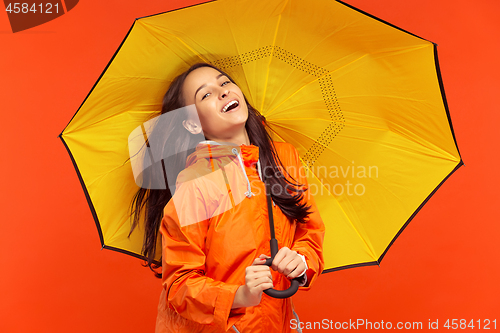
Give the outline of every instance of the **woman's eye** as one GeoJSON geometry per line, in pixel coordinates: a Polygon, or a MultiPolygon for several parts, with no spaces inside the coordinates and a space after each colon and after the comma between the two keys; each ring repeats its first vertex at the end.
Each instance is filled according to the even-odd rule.
{"type": "MultiPolygon", "coordinates": [[[[207,93],[201,97],[201,100],[203,100],[211,94],[212,93],[207,93]]],[[[228,84],[232,82],[228,80],[229,81],[225,81],[220,85],[222,86],[226,86],[224,85],[228,84]]]]}

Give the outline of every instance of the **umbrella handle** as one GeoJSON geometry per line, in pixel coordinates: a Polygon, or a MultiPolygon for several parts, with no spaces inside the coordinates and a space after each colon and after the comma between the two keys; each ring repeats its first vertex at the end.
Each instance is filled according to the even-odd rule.
{"type": "MultiPolygon", "coordinates": [[[[295,278],[291,280],[291,285],[288,289],[284,290],[276,290],[271,288],[264,290],[267,295],[274,298],[288,298],[294,295],[297,291],[299,287],[299,278],[295,278]]],[[[278,251],[278,244],[276,239],[272,238],[270,242],[271,252],[271,258],[267,258],[265,264],[270,267],[275,256],[278,251]]]]}

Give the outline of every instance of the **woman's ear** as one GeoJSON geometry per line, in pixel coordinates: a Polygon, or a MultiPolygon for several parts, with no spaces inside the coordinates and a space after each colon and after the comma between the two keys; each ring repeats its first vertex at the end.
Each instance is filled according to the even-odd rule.
{"type": "Polygon", "coordinates": [[[192,134],[196,135],[201,133],[202,131],[201,125],[191,119],[187,119],[182,122],[183,126],[192,134]]]}

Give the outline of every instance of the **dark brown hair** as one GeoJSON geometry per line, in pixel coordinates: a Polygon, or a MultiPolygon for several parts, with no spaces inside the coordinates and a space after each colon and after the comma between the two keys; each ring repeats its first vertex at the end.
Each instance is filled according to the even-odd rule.
{"type": "MultiPolygon", "coordinates": [[[[302,200],[304,190],[301,184],[295,183],[283,176],[284,168],[277,154],[271,138],[266,129],[265,118],[249,104],[245,96],[245,101],[248,107],[248,118],[245,125],[251,144],[259,147],[259,158],[261,167],[270,186],[273,190],[271,196],[274,202],[290,220],[305,223],[311,209],[302,200]],[[280,191],[274,191],[277,186],[280,191]]],[[[159,237],[159,230],[163,215],[163,209],[172,197],[174,189],[155,189],[147,188],[147,183],[153,182],[155,177],[167,177],[162,169],[144,178],[145,185],[138,190],[131,203],[131,218],[133,215],[133,221],[130,233],[138,226],[142,215],[144,215],[145,231],[142,253],[146,261],[145,266],[149,266],[158,278],[162,276],[157,270],[162,264],[154,260],[159,237]]],[[[174,184],[178,174],[185,168],[186,159],[196,149],[187,149],[201,141],[181,126],[177,126],[173,124],[181,124],[183,119],[177,119],[166,125],[161,130],[161,140],[153,140],[157,142],[163,142],[163,156],[172,156],[168,164],[170,169],[169,175],[174,184]]],[[[193,71],[201,67],[210,67],[225,75],[234,83],[230,76],[212,65],[205,63],[199,63],[192,66],[185,72],[175,78],[164,96],[161,113],[162,115],[185,106],[182,96],[182,87],[187,76],[193,71]]],[[[179,112],[179,117],[184,116],[179,112]]]]}

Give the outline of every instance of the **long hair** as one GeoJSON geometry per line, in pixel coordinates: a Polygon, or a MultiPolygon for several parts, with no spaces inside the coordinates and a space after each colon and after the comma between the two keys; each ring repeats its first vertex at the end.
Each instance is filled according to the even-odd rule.
{"type": "MultiPolygon", "coordinates": [[[[259,147],[259,158],[264,175],[272,190],[271,197],[274,202],[290,220],[305,224],[311,207],[302,201],[304,189],[302,184],[292,182],[293,178],[284,176],[285,169],[278,156],[270,135],[266,130],[266,122],[264,117],[250,105],[245,96],[245,101],[248,107],[248,118],[245,125],[251,144],[259,147]],[[275,187],[281,190],[276,192],[275,187]]],[[[165,189],[153,189],[141,187],[134,196],[131,205],[131,216],[133,220],[130,233],[138,226],[142,215],[144,215],[145,231],[142,253],[146,261],[145,266],[147,266],[154,272],[156,277],[161,278],[161,274],[156,270],[162,266],[155,259],[160,226],[163,216],[163,211],[173,194],[167,185],[165,189]]],[[[161,140],[153,140],[164,143],[162,156],[173,156],[169,163],[168,183],[174,184],[178,175],[185,167],[186,159],[196,149],[187,149],[196,145],[199,140],[182,126],[172,125],[182,123],[183,119],[176,119],[162,128],[161,133],[161,140]]],[[[182,96],[182,87],[187,76],[193,71],[201,67],[211,67],[228,77],[230,81],[234,83],[231,77],[215,66],[205,63],[197,63],[173,80],[163,99],[161,115],[185,106],[182,96]]],[[[163,170],[159,170],[143,182],[147,183],[156,178],[167,177],[163,170]]],[[[185,117],[185,114],[179,113],[173,117],[185,117]]]]}

